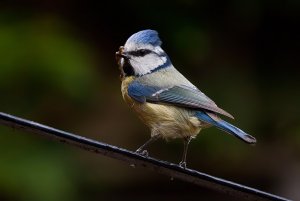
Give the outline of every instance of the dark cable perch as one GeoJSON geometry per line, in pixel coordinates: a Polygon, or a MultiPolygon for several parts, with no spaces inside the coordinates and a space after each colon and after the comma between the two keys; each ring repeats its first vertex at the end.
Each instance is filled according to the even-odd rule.
{"type": "Polygon", "coordinates": [[[52,138],[58,141],[74,145],[86,150],[104,155],[113,158],[124,161],[130,164],[147,168],[162,174],[201,186],[219,192],[247,200],[269,200],[288,201],[289,199],[285,198],[236,183],[216,177],[191,169],[182,169],[179,165],[159,160],[149,157],[145,157],[134,152],[104,143],[90,139],[57,129],[41,124],[4,113],[0,112],[0,124],[24,131],[31,132],[38,134],[42,134],[47,137],[52,138]]]}

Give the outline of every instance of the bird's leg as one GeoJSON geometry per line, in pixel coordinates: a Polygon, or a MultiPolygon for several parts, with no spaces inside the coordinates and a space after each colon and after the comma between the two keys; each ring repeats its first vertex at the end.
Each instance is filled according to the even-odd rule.
{"type": "Polygon", "coordinates": [[[148,152],[149,151],[145,150],[145,147],[152,143],[158,139],[160,138],[160,134],[159,136],[158,134],[153,136],[147,141],[145,142],[147,143],[145,143],[136,150],[136,153],[138,153],[142,155],[147,157],[148,156],[148,152]]]}
{"type": "Polygon", "coordinates": [[[189,137],[185,137],[183,143],[184,141],[184,146],[182,158],[181,163],[180,161],[179,166],[184,167],[182,168],[186,168],[186,158],[187,154],[188,146],[192,138],[190,135],[189,137]]]}

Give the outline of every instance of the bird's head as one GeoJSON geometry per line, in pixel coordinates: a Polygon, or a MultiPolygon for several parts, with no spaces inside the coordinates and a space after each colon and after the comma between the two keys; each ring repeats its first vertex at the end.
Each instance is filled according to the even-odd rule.
{"type": "Polygon", "coordinates": [[[142,76],[153,72],[171,65],[171,63],[167,55],[160,46],[162,42],[158,36],[157,32],[153,30],[144,30],[136,33],[129,37],[124,46],[121,46],[118,52],[116,52],[116,57],[122,73],[121,77],[122,76],[132,76],[130,75],[138,76],[142,76]]]}

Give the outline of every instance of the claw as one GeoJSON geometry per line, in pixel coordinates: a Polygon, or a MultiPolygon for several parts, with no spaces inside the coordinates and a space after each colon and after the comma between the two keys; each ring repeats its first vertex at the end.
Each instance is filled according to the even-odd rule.
{"type": "Polygon", "coordinates": [[[186,162],[185,161],[181,161],[179,164],[179,166],[185,169],[186,169],[186,162]]]}
{"type": "Polygon", "coordinates": [[[136,149],[136,153],[137,153],[143,156],[148,157],[148,155],[149,155],[147,150],[138,149],[137,151],[136,149]]]}

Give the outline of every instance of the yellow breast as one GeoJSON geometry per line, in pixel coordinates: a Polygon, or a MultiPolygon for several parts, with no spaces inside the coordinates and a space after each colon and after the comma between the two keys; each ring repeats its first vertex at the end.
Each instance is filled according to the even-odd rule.
{"type": "Polygon", "coordinates": [[[194,136],[198,134],[202,126],[205,126],[195,117],[193,115],[194,111],[183,108],[163,104],[145,103],[140,103],[132,99],[128,94],[128,86],[134,79],[134,77],[126,77],[122,82],[121,90],[124,101],[135,111],[140,119],[151,129],[152,135],[161,134],[165,138],[180,138],[190,136],[194,136]]]}

